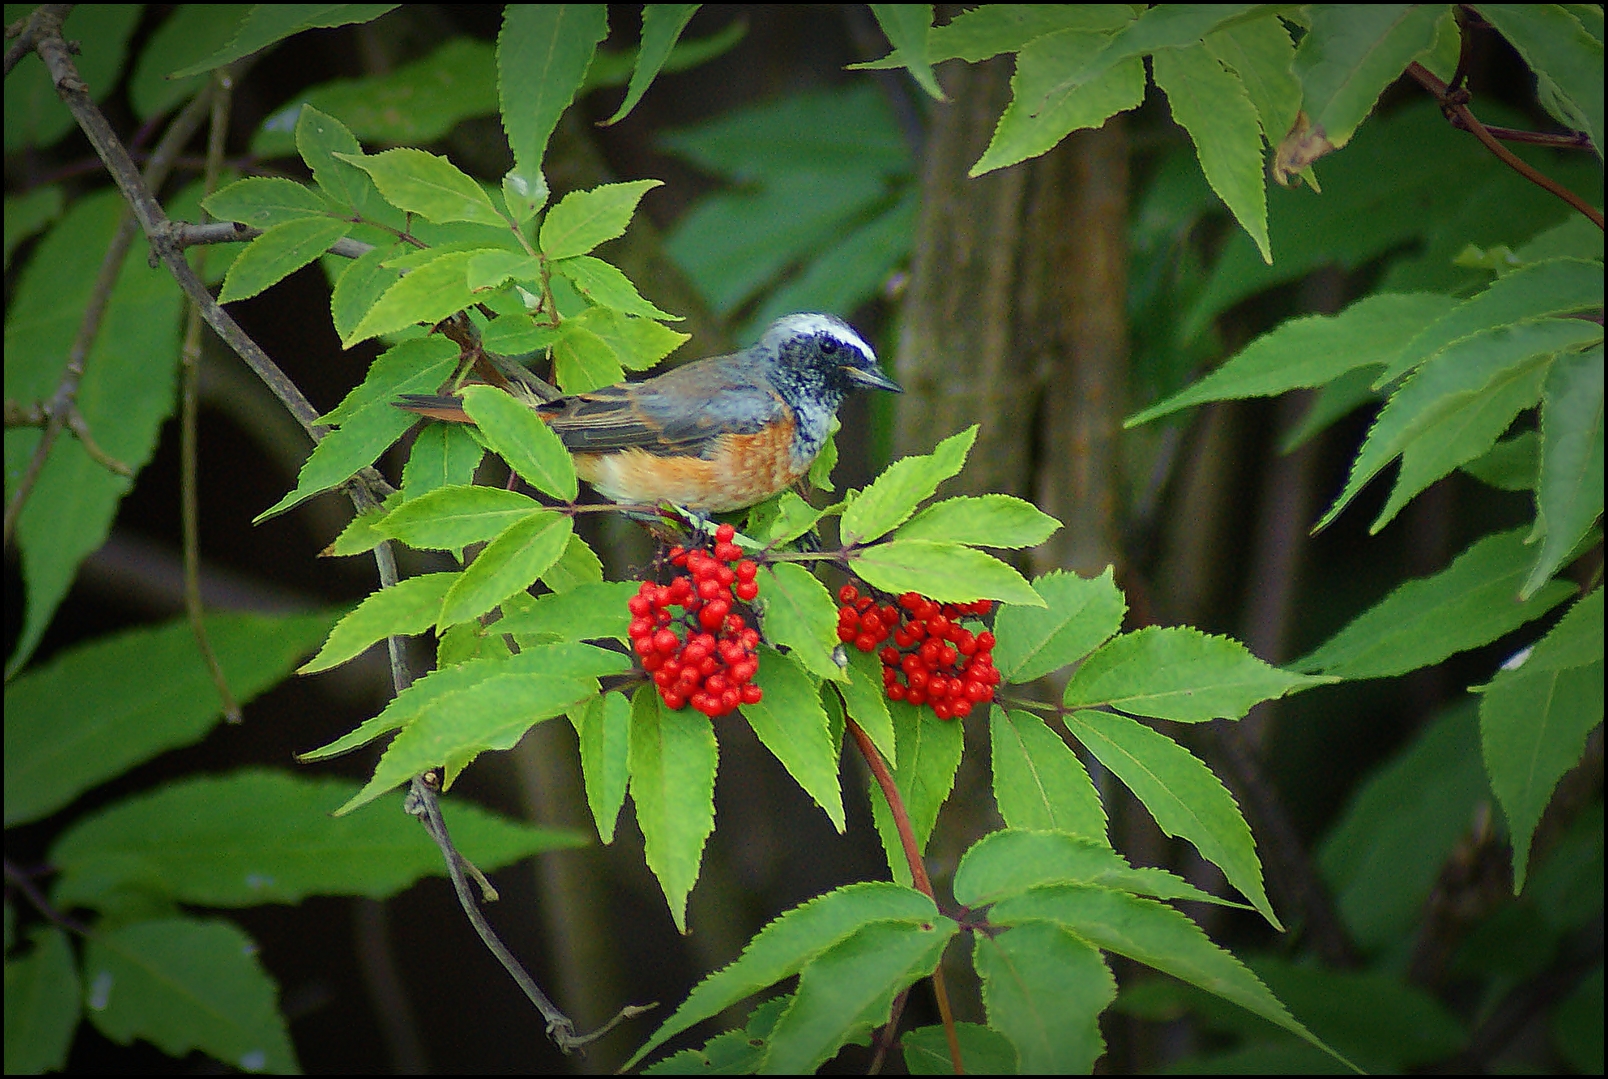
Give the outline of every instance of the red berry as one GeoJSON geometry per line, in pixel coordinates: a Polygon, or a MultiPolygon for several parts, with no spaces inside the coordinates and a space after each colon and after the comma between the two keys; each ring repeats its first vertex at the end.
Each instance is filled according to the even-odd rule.
{"type": "Polygon", "coordinates": [[[991,631],[985,630],[977,635],[976,639],[977,647],[980,652],[991,652],[994,647],[996,642],[995,636],[991,631]]]}
{"type": "Polygon", "coordinates": [[[684,707],[687,703],[685,695],[675,692],[666,692],[662,694],[662,698],[667,708],[672,711],[678,711],[684,707]]]}
{"type": "Polygon", "coordinates": [[[910,705],[919,706],[926,703],[926,693],[921,689],[912,687],[907,690],[906,700],[910,705]]]}
{"type": "Polygon", "coordinates": [[[879,654],[879,657],[886,668],[892,668],[897,666],[900,660],[900,654],[893,646],[885,646],[879,654]]]}
{"type": "Polygon", "coordinates": [[[879,638],[869,633],[863,632],[855,637],[853,642],[856,648],[863,652],[870,652],[874,650],[878,644],[879,638]]]}
{"type": "Polygon", "coordinates": [[[853,625],[841,624],[837,627],[836,634],[839,640],[846,643],[855,639],[858,634],[857,628],[853,625]]]}
{"type": "Polygon", "coordinates": [[[730,542],[734,537],[736,533],[735,527],[728,523],[723,523],[716,528],[715,535],[717,542],[730,542]]]}
{"type": "Polygon", "coordinates": [[[894,682],[885,686],[885,694],[888,699],[897,701],[905,699],[906,693],[906,687],[898,682],[894,682]]]}
{"type": "Polygon", "coordinates": [[[852,605],[859,596],[858,589],[852,584],[845,584],[839,589],[838,596],[840,602],[846,605],[852,605]]]}
{"type": "Polygon", "coordinates": [[[763,696],[763,692],[760,686],[748,684],[742,687],[740,691],[740,695],[742,703],[747,704],[754,704],[759,703],[763,696]]]}
{"type": "Polygon", "coordinates": [[[746,580],[739,580],[735,587],[734,592],[739,599],[745,602],[749,602],[756,598],[759,592],[758,582],[751,578],[746,580]]]}
{"type": "Polygon", "coordinates": [[[735,573],[739,580],[751,580],[755,578],[757,574],[758,568],[757,564],[751,560],[745,559],[738,562],[735,568],[735,573]]]}

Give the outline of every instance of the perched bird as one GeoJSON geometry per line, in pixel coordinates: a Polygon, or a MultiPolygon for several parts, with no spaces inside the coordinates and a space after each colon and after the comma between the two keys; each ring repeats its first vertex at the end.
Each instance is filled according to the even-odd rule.
{"type": "MultiPolygon", "coordinates": [[[[792,314],[774,321],[757,344],[731,355],[697,360],[641,382],[627,382],[531,405],[573,454],[577,474],[610,500],[627,504],[669,503],[702,513],[719,513],[748,507],[775,495],[802,478],[825,443],[834,414],[849,391],[866,387],[902,393],[901,387],[881,372],[871,346],[844,321],[826,314],[792,314]]],[[[398,403],[399,408],[449,422],[472,422],[455,396],[406,395],[398,403]]]]}

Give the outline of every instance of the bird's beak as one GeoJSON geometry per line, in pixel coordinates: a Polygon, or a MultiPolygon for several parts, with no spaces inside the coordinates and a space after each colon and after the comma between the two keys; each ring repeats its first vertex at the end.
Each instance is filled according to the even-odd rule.
{"type": "Polygon", "coordinates": [[[903,393],[902,387],[884,374],[880,369],[874,367],[869,369],[856,366],[844,366],[843,369],[848,378],[864,387],[884,390],[896,393],[903,393]]]}

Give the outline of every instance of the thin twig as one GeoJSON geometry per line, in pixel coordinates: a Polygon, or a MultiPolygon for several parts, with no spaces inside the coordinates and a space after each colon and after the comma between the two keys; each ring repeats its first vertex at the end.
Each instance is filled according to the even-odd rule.
{"type": "Polygon", "coordinates": [[[1467,91],[1453,91],[1434,74],[1415,60],[1407,69],[1408,73],[1435,96],[1447,118],[1457,125],[1471,132],[1495,156],[1524,177],[1565,202],[1601,229],[1605,227],[1603,213],[1585,202],[1582,198],[1521,160],[1505,147],[1469,110],[1467,91]]]}
{"type": "MultiPolygon", "coordinates": [[[[845,717],[847,727],[883,793],[898,832],[915,887],[936,904],[936,898],[915,838],[908,814],[895,780],[874,744],[864,730],[851,718],[845,717]]],[[[964,1065],[940,962],[932,974],[933,988],[949,1047],[954,1074],[964,1074],[964,1065]]]]}

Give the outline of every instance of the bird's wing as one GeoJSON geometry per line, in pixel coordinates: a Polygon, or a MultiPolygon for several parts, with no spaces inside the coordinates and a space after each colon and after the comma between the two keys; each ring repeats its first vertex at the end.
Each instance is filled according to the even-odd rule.
{"type": "Polygon", "coordinates": [[[652,454],[700,456],[711,449],[716,438],[725,434],[753,434],[786,414],[786,406],[755,361],[739,355],[700,360],[639,383],[625,383],[567,397],[537,408],[571,452],[605,452],[638,447],[652,454]]]}

